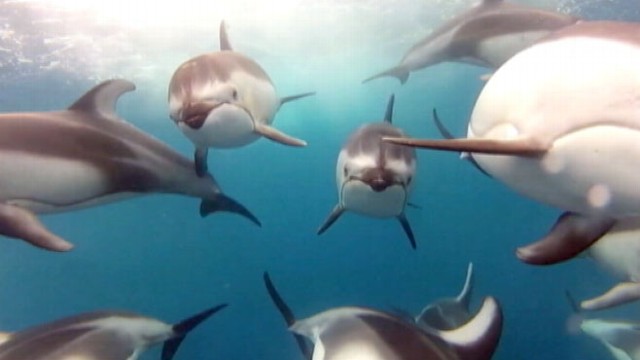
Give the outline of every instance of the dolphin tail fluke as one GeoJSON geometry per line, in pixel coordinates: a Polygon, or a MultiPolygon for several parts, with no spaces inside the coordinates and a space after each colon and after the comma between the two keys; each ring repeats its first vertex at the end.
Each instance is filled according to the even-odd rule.
{"type": "Polygon", "coordinates": [[[577,214],[566,212],[560,216],[548,234],[543,238],[532,244],[522,247],[517,250],[517,255],[519,259],[527,263],[535,265],[549,265],[564,261],[572,258],[588,248],[592,244],[610,230],[615,223],[615,220],[608,218],[599,218],[587,217],[577,214]]]}
{"type": "Polygon", "coordinates": [[[468,266],[466,279],[461,293],[457,296],[456,301],[464,306],[468,311],[470,305],[471,295],[473,288],[473,263],[469,262],[468,266]]]}
{"type": "Polygon", "coordinates": [[[285,145],[299,147],[303,147],[308,144],[303,140],[295,138],[284,133],[270,126],[262,124],[256,124],[255,128],[255,132],[271,140],[285,145]]]}
{"type": "Polygon", "coordinates": [[[233,49],[229,40],[226,28],[226,23],[223,21],[221,21],[219,29],[219,33],[220,49],[222,51],[232,51],[233,49]]]}
{"type": "Polygon", "coordinates": [[[163,360],[172,360],[180,345],[188,333],[192,331],[196,327],[211,316],[220,310],[228,306],[228,304],[222,304],[208,309],[202,312],[188,318],[176,324],[172,328],[174,333],[174,337],[166,341],[163,346],[161,358],[163,360]]]}
{"type": "Polygon", "coordinates": [[[37,247],[52,251],[57,251],[61,252],[71,250],[74,245],[52,233],[42,224],[34,213],[20,207],[6,204],[0,204],[0,235],[21,239],[37,247]]]}
{"type": "Polygon", "coordinates": [[[196,173],[198,177],[205,177],[208,173],[208,161],[207,163],[208,155],[208,148],[196,148],[194,155],[194,160],[196,173]]]}
{"type": "Polygon", "coordinates": [[[248,219],[260,227],[262,223],[244,206],[235,200],[219,192],[214,199],[203,199],[200,206],[200,215],[204,217],[212,213],[219,212],[219,211],[235,213],[240,215],[248,219]]]}
{"type": "Polygon", "coordinates": [[[327,218],[322,225],[318,228],[317,233],[319,235],[323,234],[327,229],[333,225],[344,212],[346,210],[339,204],[333,208],[333,209],[327,218]]]}
{"type": "Polygon", "coordinates": [[[362,81],[363,84],[368,82],[372,80],[384,77],[394,77],[398,79],[402,83],[400,84],[405,84],[409,77],[409,72],[404,69],[405,68],[399,67],[395,67],[370,77],[362,81]]]}
{"type": "Polygon", "coordinates": [[[470,360],[481,360],[490,359],[494,353],[500,340],[503,324],[503,316],[501,308],[496,299],[492,297],[486,297],[481,308],[473,318],[461,327],[451,330],[438,330],[436,332],[444,341],[452,346],[458,354],[461,359],[470,360]]]}
{"type": "Polygon", "coordinates": [[[410,242],[412,249],[416,250],[417,246],[416,241],[411,227],[409,222],[404,213],[399,214],[397,218],[401,225],[406,235],[410,242]]]}
{"type": "MultiPolygon", "coordinates": [[[[295,316],[289,307],[280,295],[272,282],[268,273],[264,271],[263,279],[269,295],[272,301],[284,319],[288,327],[294,325],[296,321],[295,316]]],[[[312,360],[312,350],[306,340],[302,335],[294,334],[294,336],[299,347],[306,360],[312,360]]]]}
{"type": "Polygon", "coordinates": [[[281,106],[286,103],[298,100],[306,97],[311,96],[316,94],[316,92],[308,92],[306,93],[298,94],[281,98],[280,101],[280,106],[281,106]]]}
{"type": "Polygon", "coordinates": [[[592,299],[581,302],[580,307],[585,310],[601,310],[628,303],[635,301],[640,299],[640,283],[632,282],[624,282],[618,284],[604,294],[592,299]]]}

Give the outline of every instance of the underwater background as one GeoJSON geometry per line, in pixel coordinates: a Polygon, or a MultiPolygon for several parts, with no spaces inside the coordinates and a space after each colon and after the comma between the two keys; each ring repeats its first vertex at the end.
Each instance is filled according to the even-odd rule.
{"type": "MultiPolygon", "coordinates": [[[[168,195],[153,195],[79,211],[41,217],[48,229],[77,245],[71,253],[49,253],[12,239],[0,240],[0,330],[13,331],[76,313],[100,309],[127,309],[172,323],[217,303],[228,302],[230,306],[197,328],[183,344],[175,359],[302,359],[300,352],[264,288],[261,274],[267,270],[292,309],[300,319],[334,306],[359,305],[417,313],[428,303],[440,297],[457,295],[462,287],[468,262],[475,263],[474,311],[486,295],[494,295],[502,304],[505,320],[502,338],[494,359],[607,359],[612,357],[599,342],[567,328],[572,312],[564,294],[566,289],[580,299],[598,295],[616,282],[586,258],[547,267],[534,267],[517,261],[514,249],[545,234],[560,212],[518,195],[451,153],[419,151],[416,184],[411,201],[421,207],[406,210],[419,246],[413,251],[396,220],[375,220],[348,213],[321,237],[314,233],[336,202],[335,167],[338,152],[348,135],[360,125],[382,119],[389,94],[396,93],[394,124],[415,137],[438,137],[430,115],[434,106],[455,135],[463,135],[486,69],[462,64],[443,64],[414,73],[403,87],[393,78],[361,84],[363,79],[395,64],[406,50],[440,23],[475,3],[467,0],[393,0],[185,1],[148,4],[141,1],[0,1],[0,112],[64,109],[97,82],[118,76],[135,82],[138,90],[123,96],[117,105],[120,116],[191,158],[192,146],[169,119],[166,93],[169,79],[179,64],[196,55],[218,49],[218,24],[224,18],[234,49],[253,58],[268,72],[281,96],[316,90],[315,96],[284,106],[275,117],[276,127],[309,143],[306,148],[291,148],[263,139],[243,148],[210,151],[209,167],[225,193],[247,206],[264,223],[261,229],[237,215],[217,214],[200,219],[197,199],[168,195]]],[[[639,0],[541,1],[517,1],[593,19],[640,21],[639,0]]],[[[593,316],[639,320],[638,305],[628,305],[593,316]]],[[[143,354],[142,359],[159,359],[159,346],[143,354]]]]}

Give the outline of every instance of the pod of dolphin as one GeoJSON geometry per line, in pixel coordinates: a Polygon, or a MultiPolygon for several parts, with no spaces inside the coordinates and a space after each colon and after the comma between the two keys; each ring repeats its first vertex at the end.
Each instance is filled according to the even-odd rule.
{"type": "MultiPolygon", "coordinates": [[[[363,125],[352,134],[338,154],[336,169],[338,202],[317,231],[324,234],[346,210],[372,218],[396,218],[414,250],[418,243],[405,213],[415,181],[417,162],[414,147],[458,152],[481,171],[519,193],[564,211],[545,237],[516,251],[519,260],[536,265],[556,264],[584,253],[623,281],[605,293],[575,305],[577,311],[606,309],[640,299],[640,172],[636,169],[640,159],[640,24],[583,20],[563,14],[497,0],[485,0],[450,20],[409,49],[398,64],[366,79],[365,83],[388,75],[406,83],[410,73],[439,63],[453,61],[481,65],[494,71],[476,100],[465,138],[454,138],[434,111],[434,120],[444,139],[412,139],[392,123],[395,96],[391,94],[383,120],[363,125]]],[[[200,216],[222,211],[235,213],[260,226],[258,218],[242,204],[224,193],[207,167],[209,149],[243,147],[263,137],[288,146],[303,147],[306,142],[278,130],[272,123],[280,106],[314,93],[278,97],[273,81],[256,61],[233,49],[224,22],[219,26],[220,50],[191,58],[178,67],[168,85],[169,116],[195,147],[192,161],[118,117],[114,108],[120,96],[136,88],[129,80],[115,79],[100,83],[63,111],[0,114],[0,160],[5,167],[17,170],[0,174],[0,235],[20,239],[37,247],[53,251],[69,251],[74,245],[48,230],[38,219],[37,214],[64,212],[153,193],[179,194],[200,199],[200,216]]],[[[264,281],[268,293],[294,335],[304,357],[311,360],[370,359],[490,360],[498,345],[503,325],[502,309],[496,299],[488,295],[476,313],[470,311],[473,269],[470,263],[463,291],[455,298],[442,298],[427,305],[417,316],[355,306],[331,308],[305,319],[297,319],[265,272],[264,281]]],[[[119,311],[102,311],[77,315],[0,336],[0,360],[77,359],[134,360],[151,345],[163,342],[162,360],[172,359],[185,335],[200,323],[227,305],[221,304],[173,325],[140,315],[119,311]]],[[[603,342],[616,359],[640,359],[640,334],[637,325],[612,320],[580,318],[579,329],[603,342]]]]}

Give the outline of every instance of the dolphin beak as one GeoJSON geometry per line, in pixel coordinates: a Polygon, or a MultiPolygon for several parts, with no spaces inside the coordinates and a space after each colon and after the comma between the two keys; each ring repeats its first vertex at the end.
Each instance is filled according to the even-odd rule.
{"type": "Polygon", "coordinates": [[[363,174],[360,180],[367,184],[373,191],[377,192],[381,192],[385,190],[389,187],[397,183],[391,173],[383,169],[379,169],[371,169],[363,174]]]}
{"type": "Polygon", "coordinates": [[[212,110],[221,105],[225,103],[221,102],[194,102],[186,105],[184,107],[181,118],[177,123],[183,123],[192,129],[196,130],[202,127],[207,117],[212,110]]]}
{"type": "Polygon", "coordinates": [[[368,181],[369,186],[376,192],[381,192],[391,185],[391,183],[390,183],[383,178],[375,178],[368,181]]]}

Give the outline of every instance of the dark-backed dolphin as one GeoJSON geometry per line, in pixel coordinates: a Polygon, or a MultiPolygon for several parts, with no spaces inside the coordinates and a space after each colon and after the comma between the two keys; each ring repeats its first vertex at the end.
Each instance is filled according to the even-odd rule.
{"type": "Polygon", "coordinates": [[[0,344],[0,360],[135,360],[149,347],[164,342],[161,360],[171,360],[187,334],[203,321],[228,305],[222,304],[204,311],[173,325],[168,324],[156,319],[122,311],[108,311],[84,313],[26,329],[9,335],[7,340],[0,344]]]}
{"type": "Polygon", "coordinates": [[[466,139],[420,140],[401,138],[384,140],[419,147],[472,153],[474,160],[485,171],[521,194],[566,211],[542,240],[518,250],[518,257],[529,264],[549,264],[565,260],[577,255],[610,230],[617,219],[640,215],[640,172],[636,169],[640,160],[640,69],[640,24],[632,23],[604,22],[580,22],[557,31],[511,58],[489,80],[477,100],[471,118],[466,139]]]}
{"type": "Polygon", "coordinates": [[[469,263],[467,270],[466,280],[462,289],[458,296],[454,298],[444,298],[436,300],[425,307],[415,319],[416,324],[423,329],[428,329],[451,330],[460,327],[473,318],[473,314],[469,310],[473,285],[473,264],[469,263]]]}
{"type": "Polygon", "coordinates": [[[384,136],[404,136],[403,132],[392,125],[392,118],[394,102],[393,94],[389,99],[385,116],[382,122],[364,125],[355,131],[349,138],[339,153],[336,169],[336,180],[339,200],[337,204],[316,233],[321,234],[325,231],[347,210],[371,217],[384,218],[394,217],[398,219],[411,243],[412,247],[416,249],[416,242],[410,225],[405,215],[405,209],[413,186],[416,169],[416,158],[414,149],[386,143],[381,140],[384,136]]]}
{"type": "Polygon", "coordinates": [[[308,93],[282,98],[278,97],[274,86],[268,75],[255,61],[232,49],[227,34],[224,22],[220,26],[220,51],[204,54],[193,58],[180,65],[173,75],[169,85],[168,96],[170,115],[180,129],[196,146],[195,158],[199,175],[205,172],[208,148],[227,148],[244,146],[256,140],[261,136],[290,146],[305,146],[306,142],[283,133],[271,126],[276,113],[282,104],[314,94],[308,93]]]}
{"type": "Polygon", "coordinates": [[[412,322],[400,317],[376,310],[362,307],[343,307],[333,308],[302,320],[296,320],[292,312],[280,296],[266,272],[263,279],[271,298],[297,339],[303,353],[308,360],[372,359],[390,359],[405,360],[422,359],[445,360],[489,360],[498,345],[502,327],[502,313],[499,305],[493,297],[486,297],[481,309],[467,324],[453,330],[426,332],[412,322]],[[310,347],[305,338],[313,342],[313,347],[310,347]]]}
{"type": "Polygon", "coordinates": [[[381,77],[390,76],[398,78],[402,84],[406,82],[411,72],[444,62],[463,62],[495,69],[499,67],[510,58],[539,39],[554,31],[577,22],[578,18],[560,13],[507,2],[500,0],[483,0],[478,4],[433,30],[431,34],[413,46],[403,57],[397,66],[364,80],[365,82],[381,77]]]}
{"type": "Polygon", "coordinates": [[[258,224],[258,220],[243,206],[223,193],[213,177],[208,173],[199,178],[195,173],[194,163],[159,141],[119,118],[115,111],[116,100],[124,93],[134,90],[134,84],[125,80],[110,80],[97,85],[64,111],[0,114],[0,164],[5,170],[0,175],[0,235],[22,239],[38,247],[56,251],[68,251],[73,245],[49,232],[34,214],[67,211],[151,193],[173,193],[202,199],[200,210],[202,216],[218,211],[227,211],[239,214],[258,224]]]}

